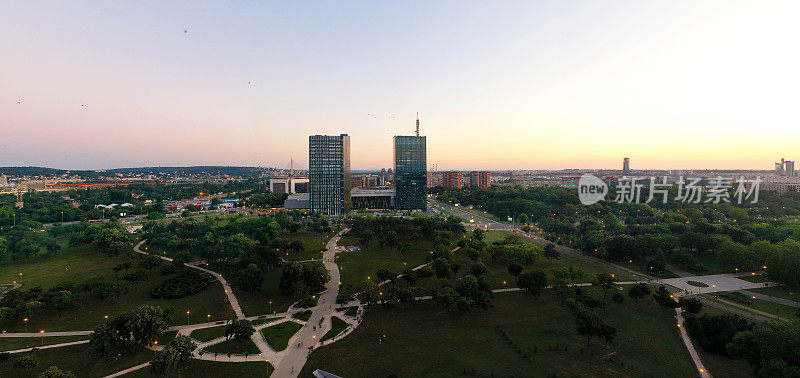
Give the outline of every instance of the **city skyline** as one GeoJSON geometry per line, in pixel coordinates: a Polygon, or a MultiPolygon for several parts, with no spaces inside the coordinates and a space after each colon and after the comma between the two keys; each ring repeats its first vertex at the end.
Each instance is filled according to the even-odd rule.
{"type": "Polygon", "coordinates": [[[777,158],[791,155],[800,141],[800,115],[793,110],[798,99],[800,53],[790,47],[800,31],[793,18],[800,5],[794,2],[740,3],[710,1],[659,3],[624,2],[602,3],[459,2],[386,4],[381,8],[356,4],[253,4],[237,6],[184,3],[91,4],[32,2],[6,4],[0,18],[0,48],[16,52],[0,62],[0,112],[3,116],[1,166],[33,165],[69,169],[103,169],[115,167],[213,165],[284,166],[289,159],[307,156],[306,135],[346,132],[352,136],[352,169],[375,169],[392,166],[392,136],[411,134],[415,112],[419,111],[428,137],[428,163],[443,169],[510,169],[619,168],[621,156],[631,156],[634,169],[768,169],[777,158]]]}

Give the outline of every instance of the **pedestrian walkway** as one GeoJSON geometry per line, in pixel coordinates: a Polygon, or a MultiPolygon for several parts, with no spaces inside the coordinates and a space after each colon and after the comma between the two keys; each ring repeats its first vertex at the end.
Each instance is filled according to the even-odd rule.
{"type": "MultiPolygon", "coordinates": [[[[211,270],[188,263],[183,264],[188,267],[208,273],[215,277],[222,285],[231,306],[238,319],[242,319],[245,318],[237,299],[235,296],[233,291],[225,279],[219,274],[211,270]]],[[[147,255],[148,253],[139,249],[147,240],[143,240],[134,246],[134,251],[141,254],[147,255]]],[[[163,260],[171,262],[173,261],[173,259],[165,256],[158,256],[163,260]]]]}

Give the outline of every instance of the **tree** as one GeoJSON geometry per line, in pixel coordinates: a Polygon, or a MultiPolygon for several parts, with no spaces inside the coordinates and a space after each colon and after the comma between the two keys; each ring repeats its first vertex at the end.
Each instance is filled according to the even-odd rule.
{"type": "Polygon", "coordinates": [[[458,295],[453,288],[449,286],[444,286],[441,290],[434,293],[434,299],[437,304],[441,304],[447,309],[455,303],[458,295]]]}
{"type": "Polygon", "coordinates": [[[437,278],[444,279],[450,278],[452,274],[451,267],[450,263],[446,259],[442,258],[437,258],[433,260],[433,265],[434,271],[437,277],[437,278]]]}
{"type": "Polygon", "coordinates": [[[38,357],[34,354],[30,354],[22,357],[17,357],[13,362],[13,367],[16,369],[30,370],[34,369],[39,366],[39,361],[38,357]]]}
{"type": "Polygon", "coordinates": [[[688,312],[692,314],[699,314],[702,309],[703,305],[699,298],[691,297],[680,297],[678,304],[683,310],[688,312]]]}
{"type": "Polygon", "coordinates": [[[473,230],[473,238],[478,241],[481,242],[485,240],[485,231],[481,229],[477,229],[473,230]]]}
{"type": "Polygon", "coordinates": [[[244,342],[251,337],[255,330],[250,321],[245,319],[233,319],[227,323],[226,327],[226,331],[225,335],[227,339],[233,339],[239,346],[244,342]]]}
{"type": "Polygon", "coordinates": [[[549,243],[544,247],[543,252],[544,256],[549,259],[560,259],[560,253],[561,252],[556,249],[554,244],[550,243],[549,243]]]}
{"type": "Polygon", "coordinates": [[[481,251],[477,249],[473,248],[467,248],[466,251],[467,256],[471,259],[471,260],[476,261],[478,260],[481,254],[481,251]]]}
{"type": "Polygon", "coordinates": [[[628,293],[629,297],[637,301],[647,296],[651,293],[651,288],[648,284],[644,283],[637,283],[632,286],[628,293]]]}
{"type": "Polygon", "coordinates": [[[146,255],[138,262],[138,267],[148,271],[148,275],[150,275],[152,270],[160,265],[162,260],[158,256],[152,255],[146,255]]]}
{"type": "Polygon", "coordinates": [[[406,269],[403,273],[403,278],[406,282],[409,287],[414,285],[416,282],[418,278],[418,273],[415,271],[409,268],[410,269],[406,269]]]}
{"type": "Polygon", "coordinates": [[[171,324],[172,312],[159,307],[147,305],[143,305],[133,310],[111,317],[95,329],[91,337],[88,350],[90,354],[104,356],[117,349],[124,354],[134,345],[145,347],[152,345],[156,338],[171,324]]]}
{"type": "Polygon", "coordinates": [[[517,284],[520,288],[533,295],[538,297],[543,289],[547,286],[547,277],[545,273],[538,270],[534,270],[534,271],[526,273],[519,274],[517,278],[517,284]]]}
{"type": "Polygon", "coordinates": [[[95,243],[99,249],[110,256],[114,256],[118,255],[129,248],[129,238],[123,233],[124,231],[118,228],[102,228],[95,240],[95,243]]]}
{"type": "Polygon", "coordinates": [[[370,242],[374,237],[375,233],[372,229],[368,229],[362,232],[361,231],[360,239],[360,243],[367,247],[369,246],[370,242]]]}
{"type": "Polygon", "coordinates": [[[751,329],[753,325],[744,318],[734,314],[721,314],[715,315],[703,314],[703,316],[686,318],[684,325],[688,333],[705,351],[725,355],[727,355],[726,345],[731,342],[738,333],[751,329]]]}
{"type": "Polygon", "coordinates": [[[508,269],[507,267],[509,274],[510,274],[516,278],[517,277],[521,274],[523,270],[523,266],[515,262],[512,262],[508,264],[508,269]]]}
{"type": "Polygon", "coordinates": [[[156,375],[164,375],[169,369],[173,369],[179,371],[187,369],[193,353],[197,346],[190,337],[185,335],[178,335],[163,349],[155,354],[151,364],[152,372],[156,375]]]}
{"type": "Polygon", "coordinates": [[[608,289],[614,287],[614,279],[610,274],[606,273],[599,273],[596,278],[595,283],[594,281],[592,285],[599,286],[602,288],[604,294],[604,298],[606,298],[608,289]]]}
{"type": "Polygon", "coordinates": [[[408,254],[412,246],[412,244],[408,242],[400,242],[398,246],[398,250],[401,254],[405,255],[408,254]]]}
{"type": "Polygon", "coordinates": [[[663,284],[653,293],[653,297],[660,306],[674,308],[679,307],[678,303],[674,300],[672,296],[663,284]]]}
{"type": "Polygon", "coordinates": [[[382,282],[387,281],[391,279],[396,276],[387,268],[379,268],[377,272],[377,276],[379,280],[379,282],[382,282]]]}
{"type": "Polygon", "coordinates": [[[739,332],[726,347],[729,354],[735,358],[743,358],[758,368],[760,376],[787,376],[796,377],[800,370],[800,327],[800,322],[769,322],[756,325],[750,330],[739,332]]]}
{"type": "Polygon", "coordinates": [[[249,264],[246,269],[239,271],[236,277],[236,283],[246,291],[253,291],[260,290],[263,282],[263,274],[261,269],[255,264],[249,264]]]}
{"type": "Polygon", "coordinates": [[[623,303],[624,301],[624,296],[620,293],[617,292],[613,294],[611,300],[617,303],[623,303]]]}
{"type": "Polygon", "coordinates": [[[69,371],[62,370],[56,366],[50,366],[47,370],[43,371],[39,376],[39,378],[76,378],[76,375],[69,371]]]}

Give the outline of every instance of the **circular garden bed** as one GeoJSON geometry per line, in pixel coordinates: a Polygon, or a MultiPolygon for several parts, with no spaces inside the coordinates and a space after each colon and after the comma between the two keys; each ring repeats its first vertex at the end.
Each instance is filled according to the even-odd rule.
{"type": "Polygon", "coordinates": [[[156,287],[151,292],[151,297],[161,299],[175,299],[180,298],[197,293],[206,288],[213,279],[210,275],[197,273],[191,270],[186,273],[168,280],[156,287]]]}

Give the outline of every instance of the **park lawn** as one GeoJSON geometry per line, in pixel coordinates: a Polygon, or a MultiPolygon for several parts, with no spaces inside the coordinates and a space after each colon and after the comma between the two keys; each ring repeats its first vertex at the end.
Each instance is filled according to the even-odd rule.
{"type": "Polygon", "coordinates": [[[751,291],[776,297],[795,301],[800,303],[800,287],[794,286],[775,286],[773,287],[768,287],[753,289],[747,289],[751,291]]]}
{"type": "Polygon", "coordinates": [[[264,338],[273,350],[277,351],[281,351],[286,349],[291,338],[296,332],[302,328],[302,325],[293,321],[286,321],[260,330],[264,338]]]}
{"type": "Polygon", "coordinates": [[[426,263],[426,258],[431,252],[433,248],[432,241],[427,239],[415,240],[401,231],[398,235],[400,242],[411,242],[411,247],[407,254],[401,254],[397,247],[387,247],[381,246],[377,236],[371,241],[369,246],[363,246],[355,237],[345,234],[338,244],[342,246],[347,245],[356,245],[361,246],[361,250],[356,252],[344,252],[336,255],[341,279],[340,294],[350,295],[356,292],[360,286],[368,280],[378,283],[376,275],[378,269],[387,268],[395,274],[399,274],[407,268],[413,268],[426,263]]]}
{"type": "Polygon", "coordinates": [[[333,316],[331,319],[332,324],[332,328],[322,337],[320,341],[325,341],[335,337],[349,327],[348,323],[340,319],[339,317],[333,316]]]}
{"type": "Polygon", "coordinates": [[[695,348],[702,362],[711,375],[715,377],[754,377],[753,368],[745,359],[734,359],[727,356],[709,352],[707,352],[701,347],[695,343],[695,348]]]}
{"type": "MultiPolygon", "coordinates": [[[[215,377],[230,378],[253,377],[259,377],[271,374],[275,370],[270,363],[263,361],[237,362],[238,363],[220,362],[191,359],[186,370],[181,370],[179,375],[174,369],[164,376],[171,378],[188,377],[215,377]]],[[[123,376],[127,378],[152,378],[151,369],[147,367],[125,375],[123,376]]]]}
{"type": "Polygon", "coordinates": [[[243,290],[235,284],[235,278],[236,276],[228,265],[224,263],[211,263],[208,268],[222,275],[231,286],[245,316],[253,316],[271,314],[274,312],[285,312],[296,299],[281,294],[279,288],[279,284],[282,271],[279,267],[268,267],[263,270],[263,282],[260,290],[250,292],[243,290]]]}
{"type": "Polygon", "coordinates": [[[601,340],[594,339],[588,348],[585,339],[577,334],[571,312],[560,306],[551,291],[547,290],[538,299],[520,292],[497,294],[494,309],[487,311],[475,310],[465,313],[436,306],[431,300],[398,307],[394,314],[377,306],[370,307],[361,325],[345,338],[313,351],[302,376],[317,368],[342,376],[384,376],[400,372],[405,376],[435,376],[450,377],[462,376],[465,370],[480,376],[551,376],[697,376],[693,363],[680,338],[673,316],[673,310],[657,306],[651,298],[635,301],[626,300],[624,304],[610,303],[605,310],[598,310],[598,315],[619,331],[612,346],[606,348],[601,340]],[[504,331],[521,350],[530,354],[530,359],[524,357],[502,337],[504,331]],[[387,339],[379,345],[378,340],[384,335],[387,339]]]}
{"type": "Polygon", "coordinates": [[[354,317],[356,317],[358,310],[358,306],[350,306],[352,307],[348,307],[339,309],[339,311],[345,310],[343,312],[345,316],[354,317]]]}
{"type": "Polygon", "coordinates": [[[796,310],[794,307],[789,306],[769,301],[758,299],[754,299],[752,303],[748,306],[755,309],[775,315],[779,316],[786,319],[797,319],[796,310]]]}
{"type": "Polygon", "coordinates": [[[234,339],[224,341],[220,343],[211,345],[202,349],[207,353],[217,353],[226,355],[229,354],[249,355],[261,353],[256,344],[249,338],[239,346],[234,339]]]}
{"type": "Polygon", "coordinates": [[[42,337],[18,337],[12,338],[0,337],[0,352],[5,351],[28,348],[29,347],[38,347],[44,345],[50,345],[70,342],[82,340],[87,340],[91,337],[87,335],[81,336],[55,336],[51,337],[45,336],[42,343],[42,337]]]}
{"type": "Polygon", "coordinates": [[[72,247],[63,250],[53,257],[40,259],[26,263],[22,261],[3,261],[0,265],[0,283],[11,283],[15,281],[24,285],[18,289],[25,290],[33,287],[40,286],[45,290],[61,282],[76,281],[76,276],[82,282],[94,277],[108,277],[114,274],[112,268],[116,265],[131,260],[124,254],[118,256],[110,257],[101,253],[91,245],[72,247]]]}
{"type": "MultiPolygon", "coordinates": [[[[183,273],[181,268],[175,274],[164,276],[157,272],[157,267],[150,276],[144,281],[133,284],[130,289],[129,293],[122,295],[114,301],[107,299],[103,302],[91,299],[82,300],[79,308],[64,312],[60,318],[55,311],[48,310],[31,317],[28,323],[28,330],[63,331],[92,330],[103,322],[106,315],[111,316],[134,309],[144,304],[165,307],[171,307],[175,310],[172,325],[182,325],[187,324],[186,310],[190,312],[188,318],[188,323],[204,323],[208,321],[231,319],[234,315],[221,284],[216,280],[212,281],[208,287],[198,293],[177,299],[155,299],[150,296],[150,291],[155,287],[170,278],[183,273]]],[[[0,329],[20,332],[24,331],[24,323],[20,320],[8,320],[0,323],[0,329]]]]}
{"type": "Polygon", "coordinates": [[[492,245],[495,241],[499,241],[503,240],[506,236],[512,234],[508,231],[502,230],[486,230],[484,233],[484,242],[488,245],[492,245]]]}
{"type": "Polygon", "coordinates": [[[17,377],[21,378],[36,377],[42,372],[51,366],[57,366],[61,369],[70,371],[78,377],[102,377],[148,361],[152,358],[152,352],[145,350],[128,354],[119,359],[110,356],[108,360],[92,356],[87,353],[88,344],[82,344],[73,346],[39,350],[34,352],[23,353],[12,355],[7,362],[0,363],[0,377],[17,377]],[[39,364],[37,368],[30,370],[15,369],[12,365],[12,358],[35,353],[39,359],[39,364]]]}
{"type": "Polygon", "coordinates": [[[701,264],[707,270],[701,271],[693,269],[691,265],[685,267],[679,264],[674,263],[672,260],[669,260],[670,264],[691,273],[698,275],[709,275],[729,273],[733,273],[733,271],[723,262],[719,259],[713,256],[705,256],[698,254],[693,254],[697,264],[701,264]]]}
{"type": "Polygon", "coordinates": [[[201,342],[207,342],[225,336],[226,328],[225,324],[222,326],[218,326],[206,328],[198,329],[191,332],[190,337],[191,337],[201,342]]]}
{"type": "Polygon", "coordinates": [[[722,298],[750,308],[778,316],[788,319],[796,319],[796,310],[794,307],[759,299],[753,298],[740,292],[721,292],[716,295],[722,298]]]}
{"type": "Polygon", "coordinates": [[[321,250],[325,250],[328,242],[335,234],[335,232],[327,233],[320,233],[304,231],[295,233],[285,234],[281,236],[290,242],[294,240],[299,240],[303,243],[305,250],[299,253],[290,253],[280,256],[289,261],[298,261],[323,258],[321,250]]]}

